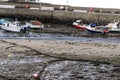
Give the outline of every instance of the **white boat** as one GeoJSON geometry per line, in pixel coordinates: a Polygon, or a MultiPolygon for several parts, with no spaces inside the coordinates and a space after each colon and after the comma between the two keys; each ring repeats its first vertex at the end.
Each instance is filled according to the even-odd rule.
{"type": "Polygon", "coordinates": [[[119,21],[115,22],[117,21],[113,21],[106,26],[106,27],[110,28],[108,30],[109,33],[115,33],[113,32],[117,33],[120,32],[120,22],[119,21]]]}
{"type": "Polygon", "coordinates": [[[43,23],[39,21],[33,20],[29,22],[26,22],[26,25],[30,27],[32,29],[43,29],[44,27],[43,23]]]}
{"type": "Polygon", "coordinates": [[[2,29],[6,31],[15,32],[20,32],[23,27],[28,27],[24,25],[24,26],[21,25],[19,21],[14,21],[16,22],[7,23],[3,23],[1,26],[2,29]]]}
{"type": "Polygon", "coordinates": [[[120,21],[115,22],[117,21],[111,21],[111,22],[107,24],[109,25],[104,26],[111,29],[114,28],[118,28],[120,23],[118,22],[120,21]]]}

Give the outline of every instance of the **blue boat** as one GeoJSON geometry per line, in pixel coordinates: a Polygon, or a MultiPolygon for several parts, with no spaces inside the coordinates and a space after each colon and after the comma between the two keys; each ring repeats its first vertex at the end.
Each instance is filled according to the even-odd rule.
{"type": "Polygon", "coordinates": [[[102,34],[103,32],[99,30],[96,30],[86,29],[88,32],[93,33],[98,33],[102,34]]]}
{"type": "Polygon", "coordinates": [[[90,28],[86,28],[87,32],[95,34],[103,34],[108,33],[108,30],[106,29],[100,29],[90,28]]]}

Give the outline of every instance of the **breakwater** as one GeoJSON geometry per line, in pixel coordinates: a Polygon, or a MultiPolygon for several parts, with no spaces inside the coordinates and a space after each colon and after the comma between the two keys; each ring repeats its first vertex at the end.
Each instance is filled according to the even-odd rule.
{"type": "Polygon", "coordinates": [[[57,11],[41,10],[37,10],[25,9],[21,9],[17,8],[19,9],[0,9],[0,16],[3,17],[11,17],[16,18],[22,20],[31,19],[35,19],[40,20],[44,22],[56,23],[65,24],[72,24],[72,22],[78,19],[82,19],[85,23],[89,23],[93,21],[97,21],[101,24],[105,24],[113,20],[118,20],[120,19],[120,15],[119,14],[115,14],[101,13],[87,13],[67,11],[57,11]]]}

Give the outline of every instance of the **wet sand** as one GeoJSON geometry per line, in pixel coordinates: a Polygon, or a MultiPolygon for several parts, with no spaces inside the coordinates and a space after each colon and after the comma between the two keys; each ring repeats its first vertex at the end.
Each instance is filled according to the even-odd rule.
{"type": "Polygon", "coordinates": [[[111,80],[119,80],[120,78],[120,67],[119,63],[120,63],[119,53],[120,45],[118,44],[104,43],[86,42],[82,42],[62,41],[56,40],[58,41],[44,40],[31,40],[19,39],[21,40],[15,39],[4,39],[0,41],[0,80],[34,80],[32,75],[35,73],[38,73],[41,80],[88,80],[98,80],[102,79],[102,80],[106,79],[111,80]],[[111,64],[105,64],[107,63],[113,63],[111,64]],[[74,61],[74,60],[78,60],[79,61],[74,61]]]}
{"type": "MultiPolygon", "coordinates": [[[[27,39],[29,40],[19,39],[21,40],[15,39],[4,39],[5,42],[6,40],[6,42],[14,44],[18,46],[24,46],[30,48],[40,54],[47,55],[52,57],[65,59],[78,60],[91,61],[95,62],[94,61],[110,63],[119,65],[120,63],[120,44],[114,43],[105,43],[89,42],[90,41],[86,42],[81,42],[65,41],[61,40],[63,41],[56,40],[58,41],[44,40],[33,40],[27,39]]],[[[0,49],[1,49],[6,46],[10,47],[11,45],[6,44],[2,43],[2,45],[0,42],[0,49]]],[[[18,52],[22,51],[21,48],[16,48],[15,47],[14,52],[18,52]]],[[[1,51],[2,53],[2,50],[1,51]]]]}

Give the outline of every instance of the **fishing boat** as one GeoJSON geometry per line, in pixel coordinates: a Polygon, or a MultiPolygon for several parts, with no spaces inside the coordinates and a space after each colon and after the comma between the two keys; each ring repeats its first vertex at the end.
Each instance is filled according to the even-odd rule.
{"type": "Polygon", "coordinates": [[[102,28],[90,27],[90,26],[86,28],[86,31],[90,33],[97,34],[104,34],[108,33],[108,29],[106,28],[102,28]]]}
{"type": "Polygon", "coordinates": [[[92,27],[88,27],[86,30],[91,33],[98,33],[102,34],[105,33],[103,34],[108,33],[120,33],[120,22],[118,21],[110,21],[112,22],[108,23],[108,25],[100,27],[94,27],[94,30],[92,27]],[[99,28],[99,29],[98,30],[98,28],[99,28]]]}
{"type": "Polygon", "coordinates": [[[104,27],[108,27],[109,28],[108,32],[111,33],[119,33],[120,31],[120,22],[119,21],[115,22],[117,21],[110,21],[112,22],[107,25],[104,27]]]}
{"type": "Polygon", "coordinates": [[[3,30],[13,32],[20,32],[23,27],[28,27],[25,25],[21,25],[19,21],[14,21],[16,22],[4,23],[2,24],[1,27],[3,30]]]}
{"type": "Polygon", "coordinates": [[[85,30],[86,29],[86,25],[82,23],[84,22],[81,20],[75,20],[77,21],[73,22],[73,25],[75,28],[85,30]]]}
{"type": "Polygon", "coordinates": [[[29,22],[26,22],[26,25],[30,27],[30,29],[43,29],[44,27],[43,23],[39,21],[33,20],[29,22]]]}

